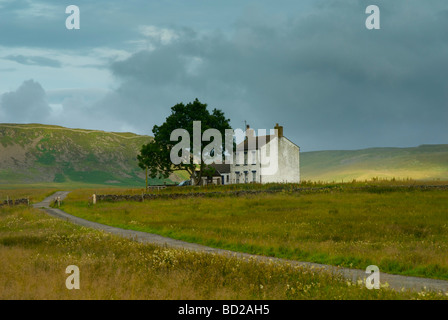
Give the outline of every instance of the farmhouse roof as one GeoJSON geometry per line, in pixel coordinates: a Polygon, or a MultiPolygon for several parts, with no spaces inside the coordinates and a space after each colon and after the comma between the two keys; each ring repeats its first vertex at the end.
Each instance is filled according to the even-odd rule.
{"type": "Polygon", "coordinates": [[[217,172],[217,173],[221,174],[230,173],[230,164],[216,164],[214,163],[210,165],[215,168],[217,172]]]}
{"type": "Polygon", "coordinates": [[[276,137],[275,135],[268,135],[264,136],[250,137],[239,144],[238,145],[236,150],[244,150],[245,151],[249,150],[253,150],[253,146],[255,145],[255,149],[257,150],[259,149],[270,142],[270,141],[276,137]]]}

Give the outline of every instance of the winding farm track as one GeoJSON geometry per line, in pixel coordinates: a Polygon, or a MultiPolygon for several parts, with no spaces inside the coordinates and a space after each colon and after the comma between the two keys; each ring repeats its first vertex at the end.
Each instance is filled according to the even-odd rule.
{"type": "MultiPolygon", "coordinates": [[[[226,255],[239,258],[254,259],[263,262],[267,262],[271,261],[281,263],[288,263],[294,266],[299,266],[319,268],[333,272],[339,273],[345,278],[355,282],[360,279],[364,281],[367,276],[364,270],[343,268],[327,265],[276,258],[269,257],[237,252],[209,247],[193,243],[186,242],[169,238],[154,234],[137,231],[118,228],[86,220],[69,214],[61,210],[49,207],[51,203],[57,197],[64,199],[70,192],[57,192],[39,203],[33,205],[35,208],[42,209],[50,215],[70,222],[82,226],[104,231],[113,234],[144,243],[154,244],[178,249],[226,255]]],[[[388,283],[389,287],[396,290],[406,289],[415,290],[429,290],[440,291],[448,293],[448,281],[434,279],[405,276],[381,273],[380,280],[381,284],[388,283]]]]}

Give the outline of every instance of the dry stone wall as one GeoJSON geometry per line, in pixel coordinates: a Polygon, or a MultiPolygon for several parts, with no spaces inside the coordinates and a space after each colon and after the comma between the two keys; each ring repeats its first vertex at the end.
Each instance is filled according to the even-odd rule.
{"type": "Polygon", "coordinates": [[[0,207],[7,206],[12,206],[25,205],[29,205],[29,199],[17,199],[13,200],[12,199],[8,200],[4,200],[3,202],[0,202],[0,207]]]}
{"type": "Polygon", "coordinates": [[[412,191],[413,190],[431,190],[435,189],[448,191],[448,185],[414,185],[412,186],[374,186],[352,187],[331,186],[321,187],[310,187],[282,188],[271,190],[244,190],[220,192],[193,192],[187,193],[153,194],[127,195],[115,195],[111,194],[107,195],[96,195],[96,201],[107,201],[111,202],[128,201],[135,201],[140,202],[148,200],[165,199],[201,198],[210,197],[239,196],[244,196],[262,194],[266,194],[283,193],[287,194],[294,193],[300,193],[304,194],[309,193],[327,193],[345,191],[362,191],[376,193],[383,193],[406,190],[412,191]]]}

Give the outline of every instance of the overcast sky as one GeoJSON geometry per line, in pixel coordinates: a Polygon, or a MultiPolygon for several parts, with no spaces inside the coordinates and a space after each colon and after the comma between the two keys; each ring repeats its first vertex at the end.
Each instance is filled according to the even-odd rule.
{"type": "Polygon", "coordinates": [[[214,108],[222,109],[234,128],[243,128],[245,119],[255,129],[271,129],[278,122],[284,126],[284,134],[305,151],[337,149],[355,149],[371,147],[404,147],[448,142],[448,0],[368,0],[301,0],[150,0],[118,1],[114,0],[72,1],[0,0],[0,123],[44,123],[79,128],[132,132],[151,135],[153,125],[163,123],[175,103],[192,101],[196,98],[214,108]],[[66,7],[72,3],[80,7],[80,30],[66,30],[66,7]],[[365,25],[367,5],[376,4],[380,10],[380,30],[368,30],[365,25]]]}

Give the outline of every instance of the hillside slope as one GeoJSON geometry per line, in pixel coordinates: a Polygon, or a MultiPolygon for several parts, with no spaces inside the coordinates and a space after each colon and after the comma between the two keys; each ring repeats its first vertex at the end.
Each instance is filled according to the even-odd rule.
{"type": "Polygon", "coordinates": [[[136,157],[142,145],[149,142],[151,137],[138,135],[130,133],[114,133],[90,130],[72,129],[54,126],[35,124],[0,124],[0,184],[63,182],[72,183],[87,183],[113,185],[144,185],[145,179],[144,172],[138,167],[136,157]]]}
{"type": "MultiPolygon", "coordinates": [[[[0,185],[32,183],[66,183],[132,186],[144,186],[144,172],[138,167],[136,157],[142,145],[149,142],[151,137],[138,135],[131,133],[116,133],[92,130],[70,129],[62,127],[37,124],[0,124],[0,185]]],[[[410,178],[418,180],[430,180],[435,179],[448,180],[448,145],[424,145],[414,148],[374,148],[361,150],[301,152],[301,172],[302,180],[327,181],[345,181],[370,179],[374,177],[385,178],[410,178]]],[[[180,181],[187,178],[179,173],[170,177],[171,181],[180,181]]],[[[150,184],[161,184],[160,180],[150,179],[150,184]]]]}
{"type": "Polygon", "coordinates": [[[411,178],[417,180],[431,180],[435,179],[448,180],[448,144],[442,145],[422,145],[418,147],[410,148],[373,148],[360,150],[346,151],[327,151],[307,152],[301,153],[301,166],[302,180],[327,181],[349,181],[353,179],[361,180],[375,178],[398,178],[402,179],[411,178]]]}

